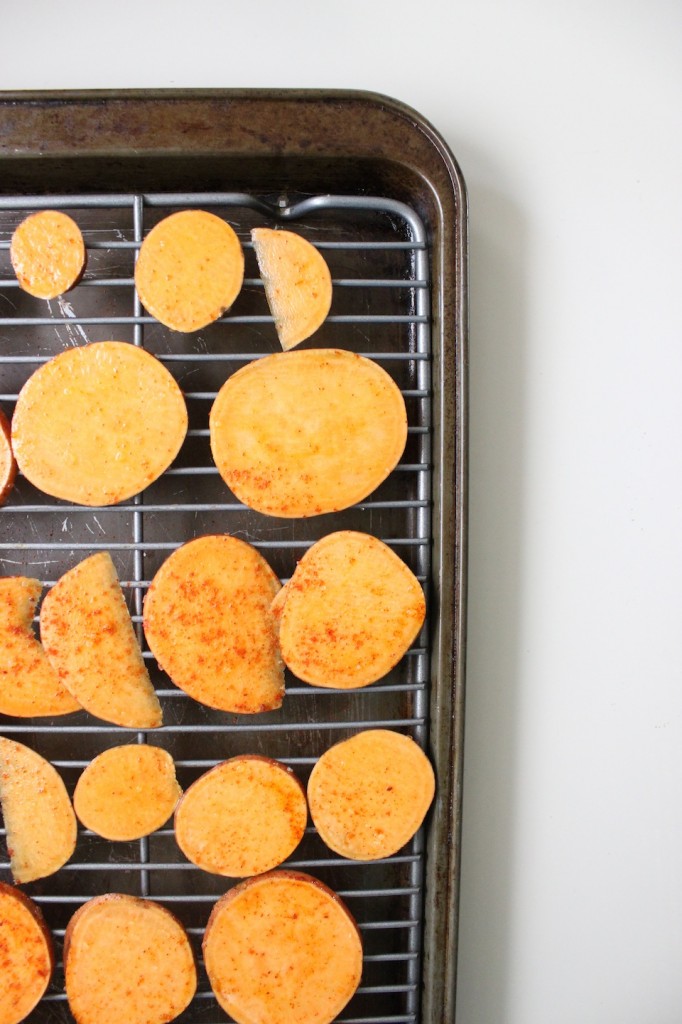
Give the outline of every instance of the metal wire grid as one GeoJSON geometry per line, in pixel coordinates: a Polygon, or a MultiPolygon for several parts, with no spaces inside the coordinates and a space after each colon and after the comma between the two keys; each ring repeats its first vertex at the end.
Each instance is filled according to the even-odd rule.
{"type": "MultiPolygon", "coordinates": [[[[0,568],[4,574],[39,575],[48,587],[67,569],[95,550],[109,550],[118,565],[142,647],[164,708],[164,729],[136,737],[166,747],[173,755],[184,786],[228,755],[247,751],[269,754],[292,766],[304,783],[317,757],[330,744],[365,727],[397,728],[426,745],[429,667],[428,624],[400,666],[384,680],[361,692],[320,691],[289,678],[283,711],[241,719],[200,708],[158,672],[141,628],[143,596],[158,565],[179,544],[202,532],[233,532],[253,542],[285,581],[303,551],[319,537],[335,529],[356,528],[381,536],[410,564],[429,593],[431,533],[431,405],[428,243],[419,217],[406,205],[381,198],[331,197],[258,199],[242,193],[0,197],[0,313],[0,340],[0,401],[9,413],[24,379],[66,345],[115,337],[152,350],[180,380],[191,415],[186,450],[158,483],[131,501],[102,510],[74,506],[43,496],[21,478],[8,504],[0,510],[0,568]],[[400,384],[409,410],[408,447],[395,473],[373,496],[349,512],[283,524],[251,512],[233,498],[218,477],[208,450],[207,412],[219,386],[232,369],[279,348],[248,239],[250,226],[289,221],[323,251],[332,269],[335,290],[332,314],[314,340],[314,346],[350,347],[379,361],[400,384]],[[243,294],[217,325],[190,337],[173,334],[145,315],[133,286],[133,261],[148,227],[177,208],[207,207],[226,217],[241,236],[248,265],[243,294]],[[6,257],[11,231],[28,212],[44,208],[69,209],[84,229],[89,266],[81,285],[54,310],[20,292],[6,257]]],[[[336,858],[308,827],[303,843],[286,865],[321,877],[346,900],[359,925],[366,948],[362,986],[340,1019],[345,1024],[409,1024],[419,1018],[424,849],[421,833],[397,856],[368,865],[336,858]]],[[[27,888],[42,907],[59,945],[69,917],[82,902],[103,891],[129,891],[171,906],[184,923],[197,950],[211,905],[230,883],[199,871],[178,853],[170,825],[135,844],[109,844],[82,828],[75,858],[56,875],[27,888]]],[[[0,729],[41,751],[60,770],[70,790],[93,755],[118,742],[130,742],[130,731],[100,723],[84,713],[64,719],[1,720],[0,729]]],[[[198,994],[181,1021],[207,1023],[224,1020],[201,968],[198,994]]],[[[50,990],[32,1020],[69,1020],[60,967],[50,990]]]]}

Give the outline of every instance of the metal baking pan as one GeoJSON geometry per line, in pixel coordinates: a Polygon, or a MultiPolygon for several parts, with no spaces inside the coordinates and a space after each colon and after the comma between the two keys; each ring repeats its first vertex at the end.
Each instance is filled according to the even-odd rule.
{"type": "MultiPolygon", "coordinates": [[[[0,94],[0,405],[10,416],[18,390],[37,365],[68,346],[109,338],[143,345],[165,362],[187,395],[190,435],[173,467],[140,497],[113,508],[85,510],[41,495],[22,477],[0,515],[0,573],[39,576],[47,586],[89,553],[106,548],[115,559],[139,631],[144,590],[160,563],[178,544],[204,532],[231,532],[253,542],[285,580],[310,542],[338,528],[366,530],[389,542],[423,581],[429,608],[428,623],[413,648],[389,676],[363,691],[319,691],[290,678],[282,711],[246,718],[210,712],[174,688],[144,649],[168,724],[153,739],[174,755],[183,787],[219,760],[239,752],[266,753],[292,765],[304,782],[314,761],[331,743],[377,723],[406,732],[425,747],[435,766],[439,791],[424,828],[404,850],[386,861],[361,865],[333,856],[310,828],[290,864],[317,876],[341,894],[360,924],[366,953],[362,986],[339,1019],[349,1024],[449,1024],[454,1019],[464,688],[466,529],[467,214],[464,182],[446,143],[417,113],[388,98],[358,92],[230,91],[0,94]],[[405,394],[409,418],[409,444],[398,468],[367,501],[345,512],[297,521],[270,519],[242,507],[223,485],[211,462],[207,436],[210,402],[227,375],[249,360],[279,349],[248,237],[251,226],[289,223],[323,250],[335,283],[331,316],[306,347],[340,346],[372,356],[392,374],[405,394]],[[230,221],[246,246],[246,284],[234,306],[219,322],[193,335],[174,334],[144,314],[132,281],[135,255],[146,230],[174,209],[207,207],[230,221]],[[45,207],[68,209],[84,231],[89,262],[82,282],[65,297],[47,304],[19,291],[7,253],[12,230],[28,212],[45,207]]],[[[144,894],[174,909],[198,949],[211,905],[230,883],[187,864],[175,845],[171,824],[138,843],[111,844],[82,829],[74,859],[57,874],[26,888],[43,909],[60,949],[66,923],[82,901],[104,891],[144,894]]],[[[100,751],[131,736],[82,712],[66,719],[21,721],[0,717],[0,732],[23,740],[53,761],[71,790],[85,764],[100,751]]],[[[202,1024],[225,1021],[200,967],[200,991],[181,1021],[202,1024]]],[[[50,989],[31,1021],[71,1021],[59,966],[50,989]]],[[[10,880],[3,834],[0,838],[0,878],[10,880]]]]}

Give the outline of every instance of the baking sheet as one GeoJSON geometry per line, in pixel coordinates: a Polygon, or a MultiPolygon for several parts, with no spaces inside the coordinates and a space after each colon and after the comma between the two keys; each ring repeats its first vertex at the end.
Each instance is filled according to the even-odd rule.
{"type": "MultiPolygon", "coordinates": [[[[338,694],[315,690],[290,678],[284,709],[247,722],[201,708],[183,696],[149,661],[169,725],[152,739],[172,751],[185,786],[216,761],[240,752],[264,753],[288,761],[304,781],[315,758],[331,743],[367,725],[380,723],[410,733],[429,749],[439,776],[439,800],[430,818],[426,841],[444,829],[457,847],[457,767],[461,750],[442,751],[440,717],[433,731],[435,704],[445,682],[433,670],[442,664],[443,632],[462,649],[456,621],[443,622],[443,556],[448,557],[447,585],[458,583],[457,553],[444,533],[442,515],[444,402],[429,380],[433,364],[441,385],[444,353],[433,314],[443,283],[437,272],[434,293],[429,289],[428,272],[438,269],[438,247],[416,208],[386,196],[340,199],[296,193],[289,188],[273,193],[116,193],[2,198],[2,260],[12,228],[30,208],[42,205],[66,206],[84,229],[90,256],[86,278],[67,298],[46,305],[13,288],[6,261],[1,270],[2,406],[9,413],[18,388],[37,363],[67,346],[111,337],[143,345],[164,360],[188,396],[191,435],[173,467],[136,502],[108,510],[76,510],[40,495],[22,479],[0,518],[2,572],[36,574],[48,584],[93,550],[110,550],[128,590],[133,617],[139,621],[144,590],[159,564],[176,545],[200,533],[228,531],[255,543],[285,580],[308,543],[336,528],[364,529],[386,539],[423,580],[432,614],[420,640],[393,674],[364,692],[338,694]],[[247,247],[247,287],[224,320],[191,337],[173,334],[143,314],[132,288],[132,266],[141,237],[161,217],[182,205],[210,208],[229,219],[246,244],[250,226],[288,222],[322,247],[336,283],[331,317],[308,347],[337,345],[374,356],[394,376],[406,395],[410,427],[407,451],[398,470],[361,506],[344,513],[296,522],[269,520],[238,505],[211,466],[206,429],[211,399],[226,376],[248,360],[278,348],[251,252],[247,247]]],[[[352,1021],[444,1020],[451,988],[457,849],[430,853],[423,834],[387,864],[356,865],[331,857],[311,829],[291,861],[339,890],[360,924],[367,953],[362,988],[340,1019],[352,1021]],[[439,949],[432,936],[451,936],[439,949]]],[[[168,827],[141,844],[111,844],[82,833],[74,860],[56,876],[29,887],[59,938],[71,913],[82,900],[103,890],[146,894],[174,907],[198,945],[212,903],[226,888],[226,880],[206,875],[184,862],[168,827]]],[[[82,715],[52,723],[2,723],[2,732],[22,739],[55,762],[71,789],[84,764],[100,750],[131,735],[82,715]]],[[[185,1021],[225,1020],[203,981],[185,1021]]],[[[36,1020],[69,1019],[58,975],[36,1020]]],[[[449,688],[452,709],[459,713],[462,673],[449,688]]],[[[461,518],[463,494],[453,496],[461,518]]]]}

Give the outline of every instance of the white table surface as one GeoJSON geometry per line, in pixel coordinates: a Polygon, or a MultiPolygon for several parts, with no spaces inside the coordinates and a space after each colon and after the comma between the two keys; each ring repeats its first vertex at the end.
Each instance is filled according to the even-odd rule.
{"type": "Polygon", "coordinates": [[[462,167],[470,192],[471,424],[469,643],[458,1024],[679,1024],[682,1018],[682,318],[682,133],[682,6],[678,0],[543,0],[304,3],[260,3],[26,0],[2,5],[0,88],[300,86],[368,89],[394,96],[420,110],[445,136],[462,167]]]}

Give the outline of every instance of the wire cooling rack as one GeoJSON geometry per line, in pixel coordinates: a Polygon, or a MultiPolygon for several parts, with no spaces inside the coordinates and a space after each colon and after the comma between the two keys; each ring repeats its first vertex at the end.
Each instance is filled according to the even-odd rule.
{"type": "MultiPolygon", "coordinates": [[[[187,439],[173,466],[140,496],[113,507],[95,509],[71,505],[41,494],[21,476],[0,515],[0,574],[37,576],[48,588],[66,571],[95,551],[108,550],[114,559],[164,713],[163,729],[132,735],[139,743],[153,742],[172,753],[183,789],[217,762],[240,753],[264,753],[291,766],[305,785],[313,763],[328,746],[365,728],[387,727],[412,735],[424,748],[427,742],[429,670],[429,619],[412,649],[387,677],[367,689],[352,692],[315,689],[287,675],[287,693],[282,710],[255,716],[235,716],[212,711],[195,703],[161,674],[144,641],[141,622],[145,590],[164,559],[180,544],[203,533],[228,532],[253,543],[284,582],[305,550],[320,537],[337,529],[358,529],[379,536],[403,558],[423,584],[428,599],[431,580],[432,407],[428,244],[420,218],[406,205],[383,198],[189,193],[177,194],[0,197],[0,406],[10,416],[19,390],[32,371],[66,347],[114,339],[145,347],[170,369],[186,395],[190,424],[187,439]],[[335,290],[330,317],[306,347],[342,347],[373,358],[391,374],[406,398],[409,441],[399,466],[368,500],[343,512],[302,520],[271,519],[245,508],[225,487],[210,457],[208,415],[217,391],[228,376],[249,361],[280,350],[249,238],[251,227],[288,223],[320,248],[330,266],[335,290]],[[244,246],[247,269],[243,290],[229,313],[205,330],[187,336],[172,332],[144,313],[134,288],[134,261],[143,237],[160,219],[180,208],[206,208],[232,223],[244,246]],[[89,258],[84,278],[72,292],[48,303],[20,290],[8,261],[12,230],[28,213],[45,208],[67,210],[83,231],[89,258]]],[[[407,1024],[418,1021],[422,949],[424,848],[422,832],[396,856],[366,865],[334,856],[309,826],[302,843],[284,866],[312,873],[340,894],[357,920],[366,950],[361,988],[338,1020],[348,1024],[407,1024]]],[[[217,1024],[228,1019],[213,998],[201,961],[200,943],[211,908],[232,882],[203,872],[185,860],[175,842],[171,823],[135,843],[110,843],[81,828],[74,858],[55,875],[25,887],[41,907],[56,940],[59,962],[51,987],[31,1021],[71,1021],[63,989],[61,946],[68,919],[83,902],[106,891],[148,896],[173,910],[187,928],[199,962],[199,988],[191,1007],[179,1018],[185,1024],[217,1024]]],[[[0,716],[0,733],[23,741],[53,762],[71,793],[82,770],[102,750],[131,739],[131,731],[108,725],[83,712],[65,718],[20,720],[0,716]]],[[[0,877],[10,881],[4,836],[0,828],[0,877]]]]}

